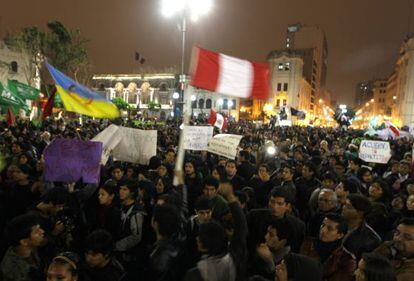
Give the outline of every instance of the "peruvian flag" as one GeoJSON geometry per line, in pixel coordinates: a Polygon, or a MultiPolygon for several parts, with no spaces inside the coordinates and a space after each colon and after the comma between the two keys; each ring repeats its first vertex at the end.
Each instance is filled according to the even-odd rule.
{"type": "Polygon", "coordinates": [[[388,121],[386,123],[386,127],[390,130],[392,135],[393,135],[393,138],[396,138],[400,136],[400,132],[398,128],[392,123],[388,121]]]}
{"type": "Polygon", "coordinates": [[[227,124],[227,118],[225,118],[222,114],[218,113],[213,110],[211,110],[209,120],[208,118],[208,123],[218,128],[222,131],[226,128],[227,124]]]}
{"type": "Polygon", "coordinates": [[[195,46],[193,54],[191,68],[192,79],[191,84],[192,86],[227,95],[242,98],[267,99],[269,91],[269,67],[268,63],[264,63],[252,62],[218,53],[212,52],[195,46]]]}

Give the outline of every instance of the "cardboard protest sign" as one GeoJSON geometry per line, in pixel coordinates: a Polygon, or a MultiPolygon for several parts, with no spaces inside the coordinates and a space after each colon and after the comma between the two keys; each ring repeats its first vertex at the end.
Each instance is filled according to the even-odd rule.
{"type": "Polygon", "coordinates": [[[237,149],[240,142],[243,136],[238,135],[226,134],[218,134],[213,137],[209,142],[208,147],[208,152],[216,154],[231,159],[235,159],[235,158],[237,154],[237,149]]]}
{"type": "Polygon", "coordinates": [[[99,141],[103,143],[103,151],[101,159],[101,163],[105,165],[111,153],[112,153],[114,160],[118,161],[122,161],[147,165],[151,157],[156,155],[157,137],[157,130],[142,130],[111,125],[95,137],[92,141],[99,141]]]}
{"type": "Polygon", "coordinates": [[[62,139],[55,139],[51,144],[47,146],[44,152],[45,164],[45,171],[44,175],[46,181],[75,182],[82,179],[84,183],[99,183],[100,173],[100,162],[102,151],[102,143],[98,142],[67,139],[60,138],[62,139]]]}
{"type": "Polygon", "coordinates": [[[189,150],[203,151],[208,149],[208,144],[209,140],[213,137],[213,132],[214,128],[212,127],[200,126],[185,126],[184,129],[184,149],[189,150]]]}
{"type": "Polygon", "coordinates": [[[385,164],[388,162],[391,157],[391,151],[390,147],[389,142],[380,141],[366,140],[362,140],[362,141],[359,148],[359,158],[367,162],[385,164]]]}

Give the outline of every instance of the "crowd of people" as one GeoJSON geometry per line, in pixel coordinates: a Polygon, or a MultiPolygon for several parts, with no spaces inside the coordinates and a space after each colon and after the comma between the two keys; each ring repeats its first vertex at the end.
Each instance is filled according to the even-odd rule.
{"type": "Polygon", "coordinates": [[[0,245],[0,280],[9,281],[65,280],[70,281],[196,280],[215,281],[255,280],[400,281],[414,280],[414,179],[412,175],[412,139],[391,140],[392,157],[388,164],[367,163],[358,158],[358,147],[364,132],[350,129],[346,131],[332,128],[258,126],[250,122],[234,122],[227,125],[227,133],[243,135],[236,160],[226,159],[207,152],[186,151],[183,170],[175,170],[180,123],[170,121],[165,124],[135,124],[131,121],[115,121],[118,125],[158,130],[157,153],[146,166],[109,160],[101,169],[101,179],[98,185],[79,182],[50,182],[43,180],[44,165],[43,150],[56,137],[90,140],[109,125],[109,120],[87,120],[82,125],[73,120],[46,120],[41,128],[21,119],[14,126],[0,123],[0,140],[3,168],[0,179],[0,229],[2,237],[0,245]],[[271,139],[278,149],[275,155],[267,153],[265,143],[271,139]]]}

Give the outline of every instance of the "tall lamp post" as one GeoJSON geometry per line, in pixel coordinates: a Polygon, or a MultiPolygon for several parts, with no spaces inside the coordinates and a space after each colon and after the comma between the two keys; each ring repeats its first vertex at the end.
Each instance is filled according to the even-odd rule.
{"type": "MultiPolygon", "coordinates": [[[[186,37],[187,17],[194,21],[197,21],[199,17],[209,12],[212,6],[212,0],[162,0],[162,12],[165,17],[170,17],[176,14],[180,14],[181,16],[182,48],[181,53],[181,73],[180,78],[181,90],[181,94],[180,101],[188,101],[188,99],[184,99],[185,80],[185,45],[186,37]]],[[[184,158],[184,130],[180,130],[180,134],[177,158],[176,160],[175,169],[177,171],[182,171],[182,169],[184,158]]],[[[182,110],[183,116],[184,125],[187,125],[189,122],[189,112],[186,110],[182,110]]],[[[178,178],[174,176],[174,185],[178,184],[178,178]]]]}

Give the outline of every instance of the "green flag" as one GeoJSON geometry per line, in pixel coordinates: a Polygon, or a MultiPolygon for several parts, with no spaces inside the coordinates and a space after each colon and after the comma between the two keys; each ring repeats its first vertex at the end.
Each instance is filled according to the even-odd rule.
{"type": "Polygon", "coordinates": [[[0,104],[4,106],[10,106],[12,107],[14,112],[18,111],[20,109],[27,111],[29,110],[27,104],[18,96],[17,96],[11,92],[8,88],[4,87],[0,81],[0,104]]]}
{"type": "Polygon", "coordinates": [[[28,85],[15,80],[8,80],[8,87],[10,91],[16,95],[17,95],[23,100],[27,99],[30,100],[38,100],[39,98],[40,90],[28,85]]]}

